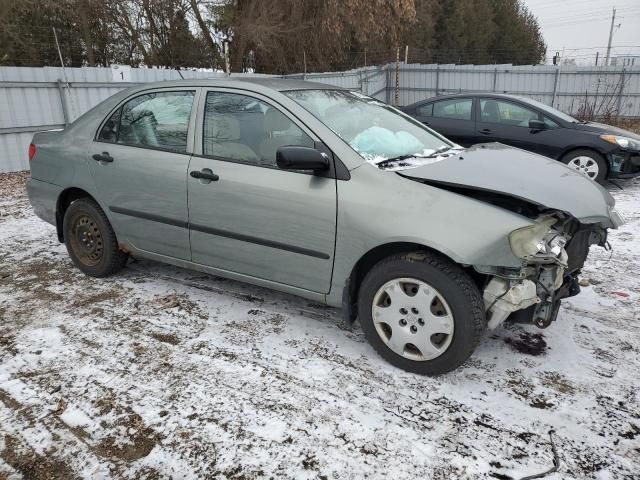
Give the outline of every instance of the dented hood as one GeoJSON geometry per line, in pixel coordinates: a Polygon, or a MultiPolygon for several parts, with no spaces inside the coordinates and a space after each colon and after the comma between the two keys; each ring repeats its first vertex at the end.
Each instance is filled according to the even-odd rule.
{"type": "Polygon", "coordinates": [[[440,161],[396,172],[402,176],[424,181],[432,185],[461,187],[499,193],[524,200],[542,207],[564,211],[585,223],[602,223],[608,226],[611,222],[609,208],[614,205],[614,200],[608,192],[595,182],[558,161],[522,150],[497,143],[489,143],[475,146],[440,161]]]}

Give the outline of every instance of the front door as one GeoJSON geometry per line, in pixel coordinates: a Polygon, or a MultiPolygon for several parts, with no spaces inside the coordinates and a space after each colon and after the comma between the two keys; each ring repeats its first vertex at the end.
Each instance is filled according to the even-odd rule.
{"type": "Polygon", "coordinates": [[[478,143],[492,142],[496,141],[508,145],[544,155],[553,156],[556,152],[556,147],[558,132],[558,125],[546,118],[539,112],[514,102],[488,98],[479,98],[478,113],[476,125],[476,138],[478,143]],[[530,129],[529,124],[530,120],[537,120],[545,122],[546,129],[530,129]]]}
{"type": "Polygon", "coordinates": [[[105,123],[90,148],[88,160],[92,177],[97,187],[98,201],[109,214],[119,240],[142,250],[181,259],[190,259],[189,244],[186,178],[190,156],[187,152],[188,135],[195,95],[195,91],[161,91],[141,94],[129,100],[116,110],[105,123]]]}
{"type": "Polygon", "coordinates": [[[315,146],[317,141],[310,132],[265,98],[226,91],[209,91],[201,102],[202,156],[194,156],[190,162],[188,184],[190,236],[193,262],[252,277],[322,293],[329,292],[333,263],[336,228],[336,180],[307,173],[279,170],[276,164],[276,151],[279,146],[288,145],[315,146]]]}

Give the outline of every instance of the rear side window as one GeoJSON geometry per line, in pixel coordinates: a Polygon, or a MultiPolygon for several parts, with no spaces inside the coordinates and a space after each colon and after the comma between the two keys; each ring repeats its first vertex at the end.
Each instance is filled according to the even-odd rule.
{"type": "Polygon", "coordinates": [[[416,109],[416,114],[420,116],[432,116],[433,114],[433,103],[429,103],[431,104],[426,104],[418,106],[416,109]]]}
{"type": "Polygon", "coordinates": [[[119,109],[107,120],[99,134],[98,139],[127,145],[154,148],[182,153],[186,152],[188,133],[188,128],[194,96],[194,91],[180,91],[176,92],[158,92],[141,95],[130,100],[119,109]]]}
{"type": "Polygon", "coordinates": [[[449,100],[445,100],[433,103],[433,117],[464,120],[471,120],[472,110],[472,99],[453,99],[449,100]]]}
{"type": "Polygon", "coordinates": [[[208,156],[266,167],[277,167],[276,160],[277,149],[282,146],[303,146],[314,147],[314,141],[284,114],[274,107],[256,98],[240,94],[217,92],[209,92],[206,99],[203,130],[203,154],[208,156]]]}

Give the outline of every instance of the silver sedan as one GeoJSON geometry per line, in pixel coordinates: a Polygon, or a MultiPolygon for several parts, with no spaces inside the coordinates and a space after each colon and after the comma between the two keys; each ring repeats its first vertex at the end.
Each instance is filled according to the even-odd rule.
{"type": "Polygon", "coordinates": [[[577,279],[591,244],[606,245],[607,230],[621,224],[611,196],[592,181],[556,161],[495,143],[464,149],[388,105],[355,92],[310,82],[266,79],[231,79],[147,84],[121,92],[92,109],[63,131],[36,133],[29,151],[32,177],[27,186],[35,213],[55,226],[75,265],[89,276],[106,277],[123,268],[130,254],[284,291],[341,308],[348,322],[357,319],[378,354],[402,369],[423,374],[440,374],[460,366],[472,353],[486,328],[497,328],[504,320],[531,323],[543,328],[555,320],[561,300],[580,292],[577,279]]]}

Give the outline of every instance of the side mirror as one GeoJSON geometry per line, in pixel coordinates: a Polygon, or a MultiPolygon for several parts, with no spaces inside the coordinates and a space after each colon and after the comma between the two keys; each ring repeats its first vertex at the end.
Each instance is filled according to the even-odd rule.
{"type": "Polygon", "coordinates": [[[529,121],[529,128],[533,130],[543,130],[547,128],[547,126],[543,121],[537,120],[533,120],[533,119],[529,121]]]}
{"type": "Polygon", "coordinates": [[[278,148],[276,155],[276,162],[279,168],[285,170],[302,170],[318,172],[326,170],[330,168],[329,158],[324,154],[313,148],[301,146],[283,146],[278,148]]]}

